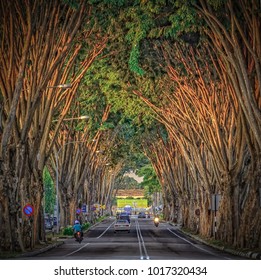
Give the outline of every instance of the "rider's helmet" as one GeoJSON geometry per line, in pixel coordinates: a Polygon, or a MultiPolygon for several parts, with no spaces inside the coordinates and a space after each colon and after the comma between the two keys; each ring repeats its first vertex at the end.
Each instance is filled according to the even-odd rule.
{"type": "Polygon", "coordinates": [[[75,220],[75,224],[79,224],[81,223],[77,220],[75,220]]]}

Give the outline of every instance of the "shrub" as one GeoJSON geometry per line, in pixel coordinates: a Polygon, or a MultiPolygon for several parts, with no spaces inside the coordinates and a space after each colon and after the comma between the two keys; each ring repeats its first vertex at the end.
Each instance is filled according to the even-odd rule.
{"type": "Polygon", "coordinates": [[[73,227],[71,226],[69,226],[63,229],[63,235],[73,235],[73,227]]]}
{"type": "Polygon", "coordinates": [[[88,222],[84,223],[83,222],[82,229],[84,230],[88,229],[90,227],[90,223],[88,222]]]}

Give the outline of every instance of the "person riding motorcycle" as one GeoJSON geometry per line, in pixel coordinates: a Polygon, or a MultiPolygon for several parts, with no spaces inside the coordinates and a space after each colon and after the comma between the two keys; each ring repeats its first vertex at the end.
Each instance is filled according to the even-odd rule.
{"type": "Polygon", "coordinates": [[[83,234],[82,227],[79,221],[77,220],[76,219],[73,227],[74,235],[75,239],[76,237],[76,233],[79,232],[81,233],[81,237],[83,237],[83,234]]]}
{"type": "Polygon", "coordinates": [[[154,219],[154,223],[157,228],[159,224],[159,219],[158,215],[155,215],[154,219]]]}

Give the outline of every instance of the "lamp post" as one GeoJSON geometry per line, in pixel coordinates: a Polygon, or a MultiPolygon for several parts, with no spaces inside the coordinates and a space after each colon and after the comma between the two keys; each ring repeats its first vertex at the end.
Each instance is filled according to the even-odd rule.
{"type": "MultiPolygon", "coordinates": [[[[87,120],[91,117],[87,116],[79,116],[81,117],[78,117],[66,118],[62,120],[64,121],[79,120],[87,120]]],[[[59,120],[55,119],[57,120],[53,120],[52,122],[56,122],[59,120]]]]}
{"type": "Polygon", "coordinates": [[[47,88],[58,88],[67,89],[72,87],[72,84],[68,83],[69,84],[62,84],[51,86],[47,86],[47,88]]]}

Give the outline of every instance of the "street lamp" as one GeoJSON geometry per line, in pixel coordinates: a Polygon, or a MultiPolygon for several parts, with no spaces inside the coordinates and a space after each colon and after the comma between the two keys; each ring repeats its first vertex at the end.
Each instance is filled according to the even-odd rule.
{"type": "MultiPolygon", "coordinates": [[[[90,117],[86,115],[87,116],[83,116],[77,117],[67,118],[63,119],[63,121],[78,120],[88,120],[90,117]]],[[[55,120],[51,121],[53,122],[57,122],[59,120],[57,119],[55,120]]]]}
{"type": "Polygon", "coordinates": [[[72,84],[68,83],[69,84],[62,84],[51,86],[47,86],[47,88],[58,88],[67,89],[72,87],[72,84]]]}
{"type": "Polygon", "coordinates": [[[90,117],[86,115],[87,116],[82,116],[74,118],[70,118],[62,119],[65,121],[73,120],[77,119],[80,120],[88,120],[90,117]]]}

